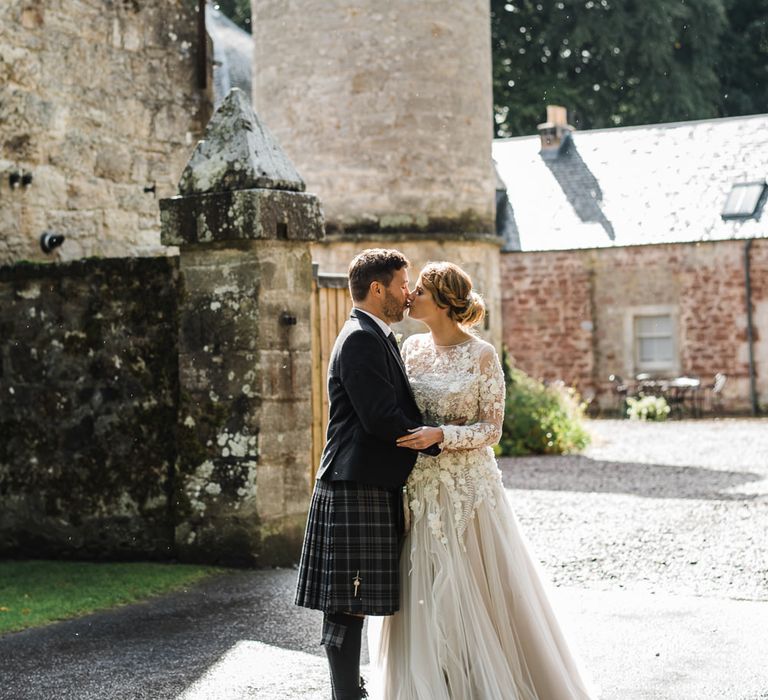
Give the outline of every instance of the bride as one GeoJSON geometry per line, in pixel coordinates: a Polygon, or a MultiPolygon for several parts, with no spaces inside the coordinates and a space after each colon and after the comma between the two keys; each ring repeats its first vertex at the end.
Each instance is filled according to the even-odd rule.
{"type": "Polygon", "coordinates": [[[433,430],[442,430],[441,455],[432,457],[420,454],[405,488],[412,522],[401,555],[401,612],[384,619],[380,630],[371,629],[372,662],[377,665],[385,700],[555,700],[591,697],[547,598],[547,590],[506,498],[492,448],[501,436],[505,387],[500,363],[493,346],[466,330],[484,318],[484,302],[472,289],[470,277],[453,263],[429,263],[422,271],[410,300],[410,317],[424,322],[431,332],[408,337],[401,350],[416,400],[428,424],[441,426],[400,437],[400,446],[421,450],[433,430]]]}

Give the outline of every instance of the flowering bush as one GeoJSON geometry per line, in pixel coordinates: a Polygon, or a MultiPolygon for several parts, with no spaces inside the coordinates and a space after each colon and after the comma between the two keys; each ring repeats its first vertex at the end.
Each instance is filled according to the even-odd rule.
{"type": "Polygon", "coordinates": [[[665,399],[659,396],[641,396],[636,398],[632,397],[627,398],[627,416],[632,420],[655,421],[661,421],[666,420],[670,412],[670,408],[665,399]]]}
{"type": "Polygon", "coordinates": [[[505,351],[503,361],[506,384],[505,415],[502,434],[497,453],[504,456],[516,456],[530,454],[560,454],[578,451],[589,445],[590,438],[583,421],[586,406],[573,388],[565,386],[562,382],[546,385],[530,377],[521,370],[511,367],[505,351]]]}

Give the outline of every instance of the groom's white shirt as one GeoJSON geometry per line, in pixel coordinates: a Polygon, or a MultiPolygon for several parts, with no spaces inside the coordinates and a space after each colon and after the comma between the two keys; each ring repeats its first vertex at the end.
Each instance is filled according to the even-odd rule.
{"type": "Polygon", "coordinates": [[[361,312],[367,315],[376,322],[383,332],[385,336],[389,336],[392,331],[391,327],[385,322],[381,319],[373,314],[366,311],[358,307],[353,307],[357,312],[361,312]]]}

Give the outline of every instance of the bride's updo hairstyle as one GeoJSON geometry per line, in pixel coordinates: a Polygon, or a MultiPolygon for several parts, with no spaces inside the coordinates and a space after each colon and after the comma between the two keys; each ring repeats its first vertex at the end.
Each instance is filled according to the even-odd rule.
{"type": "Polygon", "coordinates": [[[430,262],[421,270],[420,275],[422,286],[430,292],[436,304],[441,308],[447,308],[449,318],[464,326],[474,326],[482,321],[486,312],[485,303],[481,296],[472,290],[472,281],[468,274],[455,264],[448,262],[430,262]]]}

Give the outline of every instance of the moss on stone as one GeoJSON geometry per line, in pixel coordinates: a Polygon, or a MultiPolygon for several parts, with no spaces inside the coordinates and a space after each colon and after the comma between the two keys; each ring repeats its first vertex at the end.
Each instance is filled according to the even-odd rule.
{"type": "Polygon", "coordinates": [[[176,259],[90,259],[56,265],[32,264],[4,268],[0,274],[0,326],[14,326],[13,342],[3,354],[3,378],[9,389],[0,406],[0,422],[4,434],[0,480],[0,502],[11,525],[0,530],[0,550],[8,554],[21,551],[43,556],[50,552],[75,556],[165,556],[173,544],[168,495],[169,478],[176,458],[175,434],[178,375],[176,259]],[[39,287],[39,294],[20,294],[32,285],[39,287]],[[151,312],[146,314],[148,293],[151,299],[151,312]]]}

